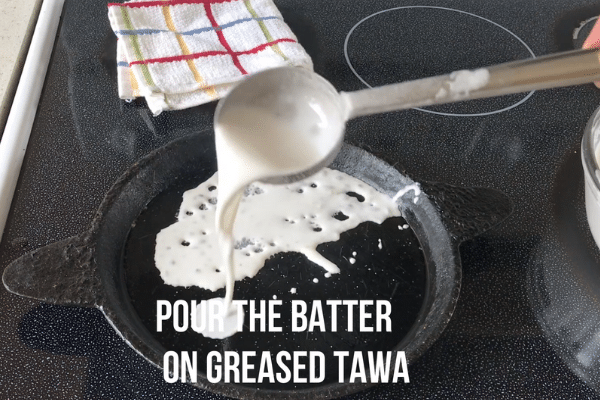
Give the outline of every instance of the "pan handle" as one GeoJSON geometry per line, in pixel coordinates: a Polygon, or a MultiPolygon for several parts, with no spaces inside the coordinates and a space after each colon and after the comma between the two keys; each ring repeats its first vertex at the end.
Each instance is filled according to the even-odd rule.
{"type": "Polygon", "coordinates": [[[5,270],[2,277],[3,282],[8,291],[19,295],[40,300],[46,302],[61,305],[93,307],[100,303],[101,284],[97,274],[93,254],[93,247],[88,245],[89,241],[81,236],[75,236],[70,238],[45,246],[24,255],[10,264],[5,270]]]}
{"type": "Polygon", "coordinates": [[[454,239],[459,242],[473,238],[490,229],[507,218],[513,212],[513,204],[506,194],[494,189],[477,187],[465,188],[443,183],[422,182],[421,187],[438,209],[444,224],[454,239]]]}

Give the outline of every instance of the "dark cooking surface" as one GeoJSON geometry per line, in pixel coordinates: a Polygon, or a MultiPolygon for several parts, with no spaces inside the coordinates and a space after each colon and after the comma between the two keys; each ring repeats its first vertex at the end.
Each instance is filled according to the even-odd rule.
{"type": "MultiPolygon", "coordinates": [[[[350,397],[355,399],[396,398],[600,398],[577,374],[595,386],[600,310],[600,252],[596,250],[585,224],[579,145],[586,121],[600,102],[600,91],[588,86],[539,92],[511,111],[479,117],[452,117],[413,111],[363,118],[349,123],[346,139],[394,157],[414,180],[442,181],[463,186],[484,186],[502,190],[515,202],[515,212],[504,224],[462,245],[463,285],[456,313],[438,342],[409,369],[411,384],[382,386],[350,397]]],[[[1,267],[28,251],[86,230],[104,194],[121,173],[142,156],[173,139],[210,127],[214,104],[152,118],[144,105],[123,103],[116,97],[114,38],[107,21],[105,1],[66,1],[62,24],[3,242],[0,246],[1,267]]],[[[165,384],[161,372],[139,357],[119,338],[98,310],[52,306],[12,295],[0,289],[2,329],[0,340],[0,398],[5,399],[127,399],[216,398],[185,384],[165,384]]],[[[357,72],[369,83],[376,84],[495,63],[529,54],[516,38],[495,25],[475,17],[442,9],[398,9],[377,15],[357,27],[349,41],[348,56],[357,72]]],[[[573,48],[572,32],[580,22],[600,13],[600,5],[590,1],[420,1],[304,1],[280,0],[276,4],[315,62],[315,69],[342,91],[364,87],[345,62],[343,47],[347,32],[361,19],[384,9],[416,4],[460,9],[494,21],[519,36],[537,55],[573,48]]],[[[504,108],[526,97],[521,96],[439,108],[442,112],[480,113],[504,108]]]]}
{"type": "MultiPolygon", "coordinates": [[[[125,245],[123,268],[127,285],[127,293],[137,314],[145,326],[165,349],[179,351],[197,351],[199,360],[205,360],[210,351],[269,351],[273,354],[283,351],[321,351],[327,358],[323,384],[296,386],[305,390],[307,386],[319,387],[337,383],[338,365],[334,360],[333,351],[384,351],[394,348],[408,333],[417,319],[426,295],[426,276],[425,257],[415,233],[410,229],[397,229],[408,222],[402,217],[389,218],[381,224],[366,222],[342,234],[339,240],[318,245],[317,251],[340,267],[344,272],[325,279],[323,269],[313,264],[300,253],[292,252],[278,254],[268,259],[256,276],[236,282],[234,298],[259,301],[280,300],[285,304],[280,309],[280,327],[292,327],[291,300],[302,300],[309,304],[316,299],[324,303],[330,299],[361,300],[390,300],[392,328],[390,332],[346,332],[341,328],[348,325],[349,316],[344,312],[337,313],[338,331],[290,332],[289,328],[278,333],[250,332],[235,335],[225,340],[207,339],[190,329],[184,332],[176,332],[172,324],[165,324],[161,333],[156,332],[157,320],[156,307],[147,307],[158,299],[174,302],[178,300],[196,301],[225,296],[225,288],[214,292],[196,287],[187,288],[170,286],[163,283],[158,269],[154,267],[154,250],[157,233],[175,222],[184,191],[194,188],[214,174],[214,170],[205,171],[203,176],[183,176],[152,200],[136,220],[125,245]],[[354,248],[359,252],[352,263],[341,255],[350,255],[354,248]],[[383,241],[382,249],[377,248],[379,239],[383,241]],[[290,294],[291,287],[296,288],[296,293],[290,294]],[[313,277],[317,277],[317,283],[313,282],[313,277]]],[[[291,390],[295,385],[279,383],[246,384],[251,388],[291,390]]],[[[323,307],[323,321],[331,321],[332,315],[330,308],[323,307]]],[[[360,324],[359,312],[353,312],[352,324],[356,327],[360,324]]],[[[207,372],[206,365],[199,363],[199,372],[204,376],[207,372]]],[[[257,370],[248,372],[250,377],[257,379],[257,370]]],[[[345,367],[349,376],[351,364],[346,362],[345,367]]],[[[207,267],[199,263],[198,268],[207,267]]]]}

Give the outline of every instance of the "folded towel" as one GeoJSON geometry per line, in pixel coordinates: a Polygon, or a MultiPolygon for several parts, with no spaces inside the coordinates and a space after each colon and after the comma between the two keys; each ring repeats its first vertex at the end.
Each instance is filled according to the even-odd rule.
{"type": "Polygon", "coordinates": [[[227,94],[236,83],[247,75],[271,68],[288,65],[312,69],[312,61],[288,26],[271,0],[171,0],[157,1],[133,0],[122,4],[112,3],[107,6],[110,23],[118,38],[117,52],[119,97],[124,100],[144,96],[154,116],[165,110],[183,109],[215,100],[227,94]]]}
{"type": "MultiPolygon", "coordinates": [[[[600,18],[596,20],[596,21],[592,29],[584,42],[582,47],[583,49],[600,48],[600,18]]],[[[593,82],[596,87],[600,88],[600,81],[593,82]]]]}

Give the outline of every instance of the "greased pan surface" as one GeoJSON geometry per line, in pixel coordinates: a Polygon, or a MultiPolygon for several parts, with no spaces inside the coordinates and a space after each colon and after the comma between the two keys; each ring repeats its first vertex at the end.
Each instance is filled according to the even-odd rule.
{"type": "MultiPolygon", "coordinates": [[[[223,295],[198,289],[168,287],[162,283],[153,264],[153,234],[172,222],[183,190],[198,185],[217,170],[212,131],[176,140],[152,153],[134,165],[115,184],[106,196],[89,230],[81,235],[41,248],[18,259],[7,268],[3,277],[4,284],[11,292],[57,304],[99,307],[119,333],[139,354],[158,367],[162,367],[165,350],[198,351],[200,361],[209,350],[226,351],[320,351],[330,356],[332,351],[404,350],[409,365],[437,339],[450,319],[459,293],[461,272],[457,246],[461,240],[479,233],[505,218],[511,212],[508,200],[497,192],[484,189],[463,189],[442,185],[421,185],[425,192],[416,199],[412,192],[398,200],[403,217],[411,228],[401,231],[396,228],[405,220],[388,220],[381,225],[364,224],[345,234],[338,242],[321,245],[320,252],[334,259],[345,248],[360,247],[366,255],[380,238],[392,245],[386,254],[370,257],[371,270],[358,267],[316,284],[302,284],[300,276],[320,273],[319,268],[294,253],[273,256],[257,276],[238,283],[235,298],[252,300],[269,299],[274,295],[286,302],[292,299],[289,288],[292,283],[300,289],[297,297],[306,301],[334,299],[390,300],[392,304],[393,329],[391,333],[332,332],[291,334],[285,326],[282,334],[243,331],[226,340],[211,340],[193,332],[179,334],[168,330],[159,334],[155,329],[155,300],[200,299],[223,295]]],[[[197,385],[217,393],[240,398],[331,398],[362,390],[370,384],[337,383],[337,365],[327,364],[326,379],[320,384],[239,384],[211,383],[207,381],[204,363],[200,362],[197,385]]],[[[356,147],[345,145],[332,167],[363,180],[378,190],[392,196],[404,187],[415,183],[378,158],[356,147]]]]}

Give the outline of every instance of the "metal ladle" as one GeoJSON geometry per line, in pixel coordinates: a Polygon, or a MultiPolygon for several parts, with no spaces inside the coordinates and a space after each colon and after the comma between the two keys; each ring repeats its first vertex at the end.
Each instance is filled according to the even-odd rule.
{"type": "MultiPolygon", "coordinates": [[[[356,117],[379,113],[481,98],[486,98],[535,90],[576,85],[600,80],[599,49],[564,52],[526,60],[511,62],[471,71],[459,71],[448,74],[351,92],[338,92],[329,82],[317,74],[303,68],[287,67],[268,70],[250,77],[241,83],[218,104],[215,116],[215,130],[234,143],[236,139],[234,132],[247,132],[240,147],[251,148],[253,152],[266,143],[272,143],[270,149],[258,149],[261,157],[267,161],[276,154],[281,165],[281,143],[300,143],[304,141],[315,141],[317,149],[299,165],[291,153],[290,160],[294,159],[295,164],[262,180],[271,183],[284,183],[299,180],[313,174],[333,161],[342,144],[346,121],[356,117]],[[265,117],[270,123],[265,124],[239,117],[249,111],[265,117]],[[277,128],[282,126],[292,129],[285,129],[287,137],[283,138],[277,128]]],[[[289,153],[294,152],[294,146],[288,146],[283,150],[289,153]]]]}

